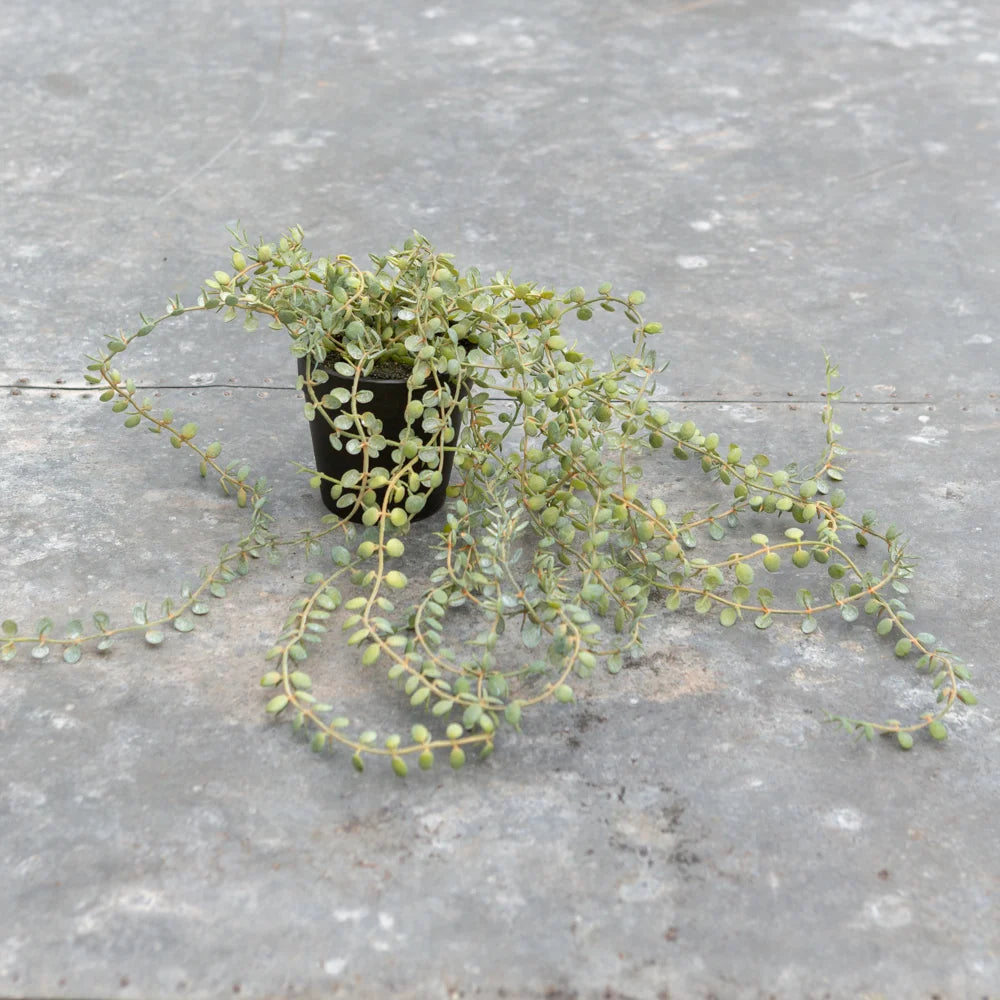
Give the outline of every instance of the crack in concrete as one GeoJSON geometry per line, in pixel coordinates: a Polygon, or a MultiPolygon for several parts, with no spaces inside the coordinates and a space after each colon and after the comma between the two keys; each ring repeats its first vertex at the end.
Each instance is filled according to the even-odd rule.
{"type": "MultiPolygon", "coordinates": [[[[651,401],[664,404],[676,404],[789,405],[787,404],[825,406],[825,399],[787,395],[780,398],[748,397],[651,397],[651,401]]],[[[193,385],[187,384],[157,384],[153,385],[136,383],[136,389],[145,391],[178,390],[200,391],[207,390],[265,390],[277,392],[301,392],[293,386],[278,386],[271,384],[238,384],[232,383],[193,385]]],[[[0,390],[5,389],[18,393],[31,391],[40,392],[103,392],[104,386],[82,386],[49,384],[0,383],[0,390]]],[[[916,399],[884,399],[857,398],[849,400],[837,400],[836,407],[882,405],[905,406],[928,405],[936,401],[932,398],[916,399]]]]}

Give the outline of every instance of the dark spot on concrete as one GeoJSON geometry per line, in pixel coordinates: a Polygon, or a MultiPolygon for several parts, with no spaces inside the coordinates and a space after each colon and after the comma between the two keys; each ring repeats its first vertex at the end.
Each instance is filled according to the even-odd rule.
{"type": "Polygon", "coordinates": [[[82,97],[89,93],[89,87],[84,81],[74,74],[61,72],[52,72],[45,75],[42,79],[42,85],[53,96],[64,98],[82,97]]]}
{"type": "Polygon", "coordinates": [[[685,867],[700,864],[702,860],[698,854],[690,850],[685,847],[681,846],[669,856],[669,860],[674,863],[685,867]]]}
{"type": "Polygon", "coordinates": [[[577,716],[576,720],[577,728],[582,732],[587,731],[591,725],[603,723],[607,722],[607,716],[601,715],[591,710],[584,708],[577,716]]]}

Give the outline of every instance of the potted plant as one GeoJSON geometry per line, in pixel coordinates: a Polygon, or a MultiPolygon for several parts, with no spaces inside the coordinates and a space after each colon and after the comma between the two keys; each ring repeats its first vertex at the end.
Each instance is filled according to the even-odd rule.
{"type": "Polygon", "coordinates": [[[911,721],[867,721],[831,713],[829,720],[869,739],[884,733],[908,750],[918,732],[945,739],[944,717],[958,701],[973,704],[966,665],[927,633],[915,631],[904,601],[913,568],[897,528],[847,512],[834,410],[836,369],[827,358],[824,452],[814,468],[780,465],[662,410],[651,397],[661,366],[648,344],[662,329],[642,317],[643,292],[615,293],[608,283],[589,294],[579,285],[563,293],[500,273],[486,280],[474,269],[463,273],[418,234],[363,269],[347,256],[314,258],[296,227],[276,242],[251,241],[237,230],[228,269],[215,271],[192,306],[173,298],[164,314],[109,342],[89,366],[87,378],[131,429],[142,424],[198,457],[202,476],[212,474],[250,515],[249,527],[202,577],[155,613],[137,605],[131,622],[117,626],[99,612],[92,631],[73,621],[59,638],[49,617],[28,634],[4,620],[0,656],[10,660],[25,643],[40,660],[56,647],[73,663],[89,641],[105,652],[120,634],[140,630],[151,645],[163,642],[169,626],[187,632],[234,580],[290,544],[326,551],[326,564],[310,573],[267,655],[268,713],[289,718],[315,751],[345,747],[357,769],[381,756],[402,776],[414,761],[426,770],[441,753],[459,768],[472,748],[489,754],[503,725],[520,726],[525,710],[546,699],[574,701],[573,682],[602,664],[614,674],[639,647],[647,618],[688,605],[727,628],[745,620],[762,630],[787,617],[812,634],[823,614],[872,619],[877,634],[894,638],[894,653],[929,673],[939,705],[911,721]],[[281,538],[267,509],[266,486],[239,462],[222,463],[220,442],[200,443],[197,428],[156,409],[117,368],[122,351],[175,316],[216,311],[253,329],[261,318],[289,337],[317,453],[316,468],[307,470],[330,510],[317,530],[291,539],[281,538]],[[316,695],[306,666],[330,630],[344,630],[362,665],[381,664],[415,714],[410,732],[379,736],[316,695]],[[699,514],[642,489],[641,456],[665,448],[719,484],[720,501],[699,514]],[[623,320],[633,345],[600,364],[577,348],[572,326],[606,315],[623,320]],[[399,569],[412,523],[438,508],[446,492],[451,502],[432,529],[437,564],[419,584],[399,569]],[[767,580],[793,581],[793,598],[776,597],[767,580]],[[450,622],[468,631],[470,611],[477,624],[456,643],[447,638],[450,622]],[[513,633],[522,652],[517,658],[505,646],[513,633]]]}
{"type": "Polygon", "coordinates": [[[305,416],[310,421],[317,468],[314,478],[327,507],[353,521],[372,522],[377,512],[399,506],[414,521],[435,513],[444,502],[469,381],[457,360],[456,346],[476,343],[482,319],[462,308],[463,281],[448,256],[437,253],[418,235],[401,250],[373,259],[375,271],[364,272],[347,255],[321,262],[297,261],[309,265],[305,276],[288,285],[275,286],[272,269],[257,267],[250,282],[251,294],[269,296],[269,306],[293,339],[292,352],[298,357],[299,385],[306,395],[305,416]],[[450,364],[434,364],[439,356],[450,364]],[[433,299],[424,294],[433,287],[433,299]]]}

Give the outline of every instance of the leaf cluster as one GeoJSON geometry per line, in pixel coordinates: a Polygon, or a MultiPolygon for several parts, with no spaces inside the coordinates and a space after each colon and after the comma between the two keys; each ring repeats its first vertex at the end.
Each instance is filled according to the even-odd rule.
{"type": "Polygon", "coordinates": [[[574,287],[562,292],[500,274],[462,273],[418,233],[362,270],[349,256],[312,257],[296,227],[274,242],[251,242],[237,229],[228,268],[214,271],[191,307],[174,300],[133,334],[112,338],[89,365],[87,378],[129,429],[142,426],[196,457],[202,477],[212,476],[250,517],[246,532],[158,613],[138,605],[129,624],[113,626],[104,612],[95,613],[93,631],[75,621],[56,639],[48,617],[26,634],[10,619],[0,625],[0,657],[9,661],[23,644],[40,660],[55,646],[73,663],[88,643],[105,653],[118,635],[139,630],[151,646],[164,642],[167,626],[186,633],[236,579],[293,545],[320,556],[323,566],[309,574],[267,654],[267,713],[289,719],[315,752],[344,748],[357,769],[382,756],[399,776],[443,758],[458,769],[471,751],[489,755],[503,726],[520,727],[532,706],[544,701],[573,702],[575,684],[601,664],[614,674],[640,649],[650,616],[688,607],[728,628],[748,621],[759,631],[786,617],[806,635],[818,632],[823,614],[870,621],[900,660],[914,655],[917,670],[928,673],[938,706],[908,724],[828,715],[839,727],[867,738],[886,733],[908,750],[918,732],[945,739],[945,717],[957,703],[974,704],[967,666],[928,633],[915,631],[905,600],[914,566],[897,527],[880,528],[873,513],[849,514],[835,411],[837,370],[827,358],[823,454],[813,468],[776,464],[655,405],[654,390],[662,366],[649,344],[662,327],[641,317],[644,293],[574,287]],[[221,313],[253,330],[261,317],[289,336],[291,355],[301,360],[305,419],[323,422],[332,446],[356,457],[355,467],[337,476],[306,468],[312,484],[327,488],[336,509],[317,530],[289,538],[279,536],[267,507],[267,484],[241,462],[221,463],[222,444],[198,442],[198,427],[157,410],[116,367],[118,354],[171,318],[197,311],[221,313]],[[316,693],[308,670],[331,631],[342,633],[361,666],[383,668],[415,715],[409,734],[379,734],[316,693]],[[643,488],[642,457],[662,449],[717,483],[721,499],[700,513],[643,488]],[[410,581],[399,567],[412,528],[450,461],[454,467],[447,511],[433,533],[434,565],[422,581],[410,581]],[[630,332],[631,349],[599,363],[579,349],[574,325],[612,313],[630,332]],[[403,429],[392,433],[373,411],[366,376],[395,374],[405,389],[403,429]],[[477,623],[470,635],[455,626],[469,612],[477,623]]]}

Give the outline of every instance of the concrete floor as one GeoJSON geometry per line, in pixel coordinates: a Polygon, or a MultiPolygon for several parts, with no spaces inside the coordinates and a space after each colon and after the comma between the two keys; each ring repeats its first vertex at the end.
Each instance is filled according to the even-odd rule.
{"type": "MultiPolygon", "coordinates": [[[[238,529],[234,511],[167,449],[123,432],[82,381],[83,356],[176,292],[187,299],[222,259],[234,221],[268,238],[299,222],[318,250],[366,255],[420,230],[464,263],[567,286],[610,281],[647,290],[647,313],[665,323],[663,398],[708,429],[785,459],[814,457],[821,441],[822,348],[842,366],[850,504],[903,525],[922,561],[910,607],[972,665],[980,706],[957,712],[949,741],[901,753],[884,743],[856,744],[820,723],[825,708],[919,715],[931,701],[925,685],[860,623],[804,636],[792,630],[721,630],[691,614],[655,620],[644,660],[622,674],[578,685],[578,704],[539,711],[486,762],[398,781],[385,768],[358,777],[342,758],[316,757],[264,716],[257,677],[305,564],[258,570],[211,613],[212,626],[152,649],[131,642],[73,665],[24,659],[0,667],[0,864],[0,996],[41,997],[783,998],[1000,998],[997,681],[995,655],[1000,329],[1000,9],[988,0],[570,2],[293,4],[270,0],[235,7],[188,0],[88,5],[6,0],[0,31],[0,233],[0,618],[67,620],[99,606],[125,617],[134,602],[174,592],[238,529]]],[[[275,510],[290,529],[318,520],[317,500],[288,462],[309,455],[286,344],[203,320],[128,352],[126,373],[272,479],[275,510]]],[[[326,681],[359,717],[386,702],[386,685],[331,647],[326,681]]],[[[693,479],[666,456],[648,472],[681,498],[693,479]]]]}

